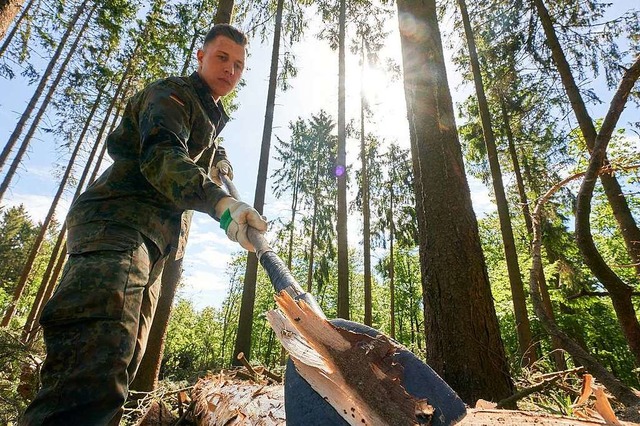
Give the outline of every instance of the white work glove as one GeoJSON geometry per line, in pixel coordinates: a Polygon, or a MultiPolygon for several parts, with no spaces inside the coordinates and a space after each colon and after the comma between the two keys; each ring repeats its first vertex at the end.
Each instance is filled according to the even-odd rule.
{"type": "Polygon", "coordinates": [[[214,182],[220,186],[223,186],[219,175],[225,175],[231,180],[233,180],[233,170],[231,165],[229,161],[224,159],[217,162],[215,166],[211,168],[210,173],[210,177],[214,182]]]}
{"type": "Polygon", "coordinates": [[[247,233],[248,227],[254,228],[264,234],[267,230],[267,221],[260,215],[258,211],[246,203],[229,198],[230,203],[226,208],[220,218],[220,227],[224,229],[229,239],[240,244],[244,248],[249,251],[255,252],[255,248],[248,238],[247,233]]]}

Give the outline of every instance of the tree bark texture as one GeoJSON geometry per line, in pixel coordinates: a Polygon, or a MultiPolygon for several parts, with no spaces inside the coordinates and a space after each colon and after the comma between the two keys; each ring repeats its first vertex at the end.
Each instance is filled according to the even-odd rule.
{"type": "Polygon", "coordinates": [[[477,222],[473,210],[454,118],[454,110],[446,76],[442,45],[437,20],[435,0],[410,1],[397,1],[403,60],[405,92],[410,130],[412,158],[415,181],[416,206],[420,236],[420,252],[425,318],[427,360],[437,373],[468,403],[474,403],[477,399],[500,400],[510,395],[513,389],[500,332],[479,237],[477,222]]]}
{"type": "Polygon", "coordinates": [[[347,192],[346,137],[346,100],[345,91],[346,69],[345,60],[346,38],[345,32],[346,22],[346,0],[339,0],[339,72],[338,95],[338,144],[336,174],[337,184],[337,222],[338,274],[338,289],[337,316],[346,319],[350,319],[349,302],[349,272],[347,226],[347,192]]]}
{"type": "Polygon", "coordinates": [[[621,280],[618,276],[607,264],[600,254],[592,238],[590,224],[591,202],[596,181],[601,167],[606,164],[606,150],[612,134],[629,95],[640,75],[640,55],[634,63],[625,73],[611,104],[595,143],[587,170],[576,200],[576,221],[575,225],[576,239],[586,263],[593,273],[609,292],[613,306],[625,337],[636,359],[636,365],[640,365],[640,326],[632,299],[633,288],[621,280]]]}
{"type": "Polygon", "coordinates": [[[18,13],[24,2],[24,0],[0,0],[0,39],[4,38],[5,35],[9,27],[18,13]]]}
{"type": "MultiPolygon", "coordinates": [[[[597,132],[575,81],[569,64],[555,32],[551,18],[543,0],[534,0],[534,4],[537,10],[550,48],[552,53],[552,57],[557,67],[564,87],[574,112],[588,149],[592,152],[596,142],[597,132]]],[[[632,215],[628,204],[617,179],[611,174],[601,174],[600,179],[610,205],[623,237],[628,254],[635,265],[636,273],[640,275],[640,231],[632,215]]],[[[607,162],[606,155],[602,161],[607,162]]]]}
{"type": "MultiPolygon", "coordinates": [[[[262,214],[264,208],[268,171],[269,157],[271,142],[277,85],[280,45],[284,0],[278,0],[276,14],[272,50],[269,81],[260,155],[253,207],[262,214]]],[[[238,365],[237,355],[242,352],[249,360],[251,349],[251,334],[253,326],[253,319],[255,300],[255,291],[257,283],[257,276],[258,260],[254,254],[249,253],[247,259],[243,293],[234,352],[231,364],[238,365]]]]}
{"type": "Polygon", "coordinates": [[[469,51],[469,58],[473,75],[482,126],[483,136],[487,152],[496,202],[512,297],[520,354],[523,366],[530,367],[537,359],[536,348],[533,342],[530,323],[527,310],[523,280],[520,271],[508,204],[503,182],[494,133],[488,103],[486,98],[474,36],[465,0],[458,0],[469,51]]]}
{"type": "Polygon", "coordinates": [[[234,0],[218,0],[218,8],[216,14],[214,18],[214,23],[231,23],[233,15],[234,5],[235,7],[234,0]]]}

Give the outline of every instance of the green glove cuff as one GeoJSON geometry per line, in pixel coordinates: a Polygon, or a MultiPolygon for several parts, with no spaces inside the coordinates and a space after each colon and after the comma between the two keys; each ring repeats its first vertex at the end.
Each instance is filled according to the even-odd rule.
{"type": "Polygon", "coordinates": [[[220,228],[222,228],[226,232],[229,225],[232,221],[232,218],[229,209],[226,209],[222,215],[220,219],[220,228]]]}

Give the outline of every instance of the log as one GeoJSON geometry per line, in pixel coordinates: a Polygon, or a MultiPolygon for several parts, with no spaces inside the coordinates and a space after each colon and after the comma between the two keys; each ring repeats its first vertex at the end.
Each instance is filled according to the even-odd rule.
{"type": "Polygon", "coordinates": [[[275,426],[285,426],[284,389],[281,384],[268,384],[239,379],[232,375],[222,373],[216,376],[210,376],[199,380],[192,392],[192,397],[194,402],[193,415],[196,424],[200,426],[221,426],[244,425],[275,426]]]}

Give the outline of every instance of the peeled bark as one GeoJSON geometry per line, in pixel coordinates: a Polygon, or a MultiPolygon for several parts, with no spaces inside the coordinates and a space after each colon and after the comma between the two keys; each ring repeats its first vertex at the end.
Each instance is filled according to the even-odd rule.
{"type": "Polygon", "coordinates": [[[283,386],[279,384],[271,384],[257,383],[246,380],[234,379],[233,375],[221,375],[200,379],[192,391],[192,397],[194,404],[193,416],[197,425],[204,426],[260,425],[267,426],[285,426],[284,391],[283,386]]]}
{"type": "MultiPolygon", "coordinates": [[[[277,5],[272,50],[269,81],[260,155],[253,207],[262,214],[264,207],[271,141],[277,84],[279,58],[284,0],[278,0],[277,5]]],[[[250,360],[251,342],[251,334],[253,322],[257,276],[258,258],[250,252],[247,257],[246,269],[240,314],[238,322],[238,327],[232,363],[237,366],[237,355],[242,352],[250,360]]]]}
{"type": "Polygon", "coordinates": [[[410,133],[413,167],[415,179],[416,207],[420,238],[420,259],[424,303],[427,359],[432,368],[468,403],[473,404],[477,399],[502,400],[514,392],[498,324],[486,267],[480,243],[477,221],[473,210],[454,118],[454,110],[447,79],[442,45],[434,0],[409,1],[399,0],[397,4],[404,70],[404,82],[410,133]]]}
{"type": "Polygon", "coordinates": [[[435,410],[425,399],[420,400],[407,393],[402,384],[403,367],[392,359],[401,349],[396,343],[384,335],[370,336],[345,330],[334,326],[305,303],[298,304],[285,290],[275,297],[279,309],[267,312],[267,318],[295,364],[296,369],[309,385],[331,405],[341,417],[350,424],[385,425],[417,425],[420,417],[430,418],[435,410]]]}

